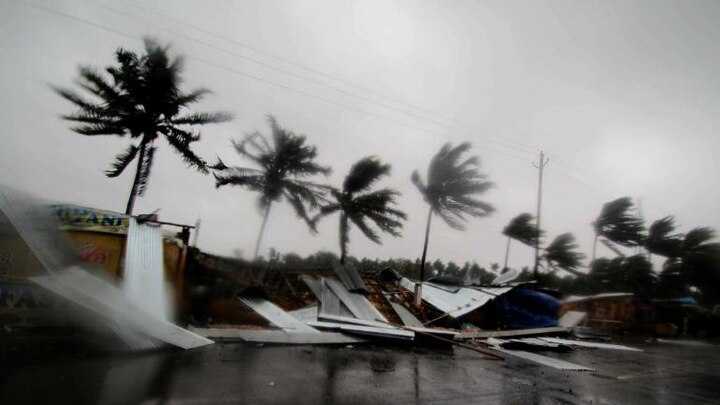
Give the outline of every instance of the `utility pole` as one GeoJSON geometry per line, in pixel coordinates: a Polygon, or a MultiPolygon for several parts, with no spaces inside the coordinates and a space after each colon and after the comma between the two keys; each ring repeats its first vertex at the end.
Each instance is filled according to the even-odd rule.
{"type": "Polygon", "coordinates": [[[546,158],[543,151],[540,151],[539,160],[537,164],[533,162],[533,166],[538,169],[538,193],[537,202],[536,225],[535,257],[534,272],[534,279],[537,280],[539,263],[539,253],[541,218],[542,189],[543,174],[544,168],[549,161],[549,158],[546,158]]]}

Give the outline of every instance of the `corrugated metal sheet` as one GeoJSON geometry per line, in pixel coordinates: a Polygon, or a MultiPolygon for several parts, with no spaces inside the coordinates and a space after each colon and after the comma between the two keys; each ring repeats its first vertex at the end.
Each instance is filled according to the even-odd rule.
{"type": "Polygon", "coordinates": [[[353,264],[349,263],[341,264],[338,262],[334,262],[333,267],[334,271],[348,291],[367,293],[368,291],[367,287],[353,264]]]}
{"type": "Polygon", "coordinates": [[[309,344],[313,345],[328,344],[350,344],[363,343],[367,341],[366,339],[333,332],[314,333],[296,332],[289,333],[282,330],[260,330],[246,329],[224,328],[210,328],[206,329],[194,328],[194,332],[206,337],[231,341],[234,340],[240,340],[249,342],[287,344],[309,344]]]}
{"type": "Polygon", "coordinates": [[[316,303],[309,306],[292,311],[288,311],[288,314],[294,317],[299,320],[304,322],[318,320],[318,315],[319,307],[317,303],[316,303]]]}
{"type": "Polygon", "coordinates": [[[307,278],[303,278],[304,283],[305,283],[318,300],[320,300],[322,296],[322,287],[321,280],[309,278],[305,277],[307,278]]]}
{"type": "Polygon", "coordinates": [[[253,297],[241,297],[240,300],[259,314],[276,326],[288,332],[318,333],[318,331],[306,325],[306,324],[292,316],[271,302],[263,298],[253,297]]]}
{"type": "Polygon", "coordinates": [[[341,316],[347,316],[351,317],[355,316],[351,310],[345,305],[337,294],[326,284],[325,280],[321,280],[321,293],[319,297],[320,306],[319,307],[318,314],[324,313],[327,314],[341,316]]]}
{"type": "Polygon", "coordinates": [[[389,300],[390,304],[405,326],[423,327],[423,323],[419,321],[415,315],[402,305],[389,300]]]}
{"type": "Polygon", "coordinates": [[[122,287],[127,297],[138,306],[157,317],[165,319],[169,319],[169,303],[164,278],[162,233],[159,225],[146,223],[138,223],[135,218],[130,217],[125,252],[125,267],[122,287]]]}
{"type": "MultiPolygon", "coordinates": [[[[115,330],[123,336],[129,344],[140,342],[136,337],[138,332],[161,341],[186,349],[212,344],[213,342],[154,316],[138,307],[127,298],[122,291],[104,280],[85,271],[78,267],[72,267],[51,276],[42,276],[29,278],[33,282],[101,316],[110,322],[115,330]]],[[[143,349],[155,346],[154,344],[149,346],[144,345],[133,348],[143,349]]]]}
{"type": "MultiPolygon", "coordinates": [[[[326,286],[330,289],[348,309],[351,314],[357,318],[374,321],[379,319],[384,322],[388,321],[367,299],[364,295],[348,291],[342,283],[333,279],[323,279],[323,299],[326,295],[326,286]]],[[[321,313],[325,311],[325,300],[321,304],[321,313]]],[[[333,312],[328,313],[342,316],[344,314],[333,312]]]]}
{"type": "MultiPolygon", "coordinates": [[[[491,300],[511,290],[514,287],[481,288],[477,287],[475,288],[442,286],[427,282],[424,282],[422,288],[422,299],[442,312],[456,318],[466,314],[484,305],[491,300]]],[[[400,285],[404,288],[410,291],[414,291],[415,282],[403,277],[400,281],[400,285]]]]}
{"type": "Polygon", "coordinates": [[[540,339],[547,342],[571,346],[587,347],[592,348],[605,349],[616,350],[633,351],[642,352],[643,350],[627,346],[621,345],[602,343],[582,341],[548,337],[541,337],[540,339]]]}
{"type": "Polygon", "coordinates": [[[494,349],[507,354],[543,365],[562,370],[575,371],[582,371],[593,372],[597,370],[595,369],[569,362],[562,360],[525,351],[513,350],[508,350],[497,347],[494,347],[494,349]]]}
{"type": "Polygon", "coordinates": [[[338,330],[348,333],[380,337],[401,339],[404,340],[413,340],[415,335],[414,332],[405,330],[385,327],[367,326],[335,322],[315,321],[308,324],[321,329],[338,330]]]}

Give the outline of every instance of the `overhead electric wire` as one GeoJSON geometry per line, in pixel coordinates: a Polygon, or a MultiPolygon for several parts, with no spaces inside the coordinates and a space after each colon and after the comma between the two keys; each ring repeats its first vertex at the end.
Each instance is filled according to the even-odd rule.
{"type": "MultiPolygon", "coordinates": [[[[352,110],[435,136],[445,138],[440,133],[370,111],[347,105],[325,97],[279,83],[194,56],[188,56],[189,59],[253,79],[260,82],[325,102],[348,110],[352,110]]],[[[14,0],[18,3],[35,8],[103,30],[135,40],[142,40],[142,36],[130,34],[48,7],[21,0],[14,0]]],[[[162,30],[171,34],[176,35],[226,53],[248,60],[324,87],[332,89],[362,99],[364,96],[358,96],[344,90],[335,88],[273,66],[221,48],[209,43],[167,30],[162,30]]],[[[488,149],[492,152],[527,162],[531,159],[528,152],[518,148],[500,144],[488,149]],[[497,149],[498,146],[506,148],[512,148],[515,153],[528,154],[528,157],[497,149]]],[[[596,181],[609,183],[609,181],[591,172],[573,165],[553,153],[554,158],[568,169],[583,177],[598,177],[596,181]]],[[[506,142],[515,143],[534,152],[539,149],[519,141],[508,138],[493,136],[506,142]]],[[[103,5],[102,7],[131,18],[139,18],[103,5]]],[[[587,185],[603,191],[595,185],[578,178],[576,179],[587,185]]],[[[440,126],[448,126],[426,118],[420,118],[440,126]]],[[[384,104],[365,98],[367,101],[387,108],[384,104]]],[[[472,134],[470,135],[483,138],[488,141],[487,136],[472,134]]],[[[293,62],[294,64],[311,71],[313,70],[293,62]]],[[[404,110],[393,109],[396,111],[407,114],[404,110]]],[[[269,53],[263,52],[274,57],[281,58],[269,53]]],[[[332,76],[327,75],[329,77],[340,81],[332,76]]],[[[85,0],[94,3],[99,4],[91,0],[85,0]]],[[[613,195],[617,190],[612,191],[613,195]]],[[[609,191],[606,187],[605,192],[609,191]]],[[[228,41],[233,41],[223,38],[228,41]]]]}
{"type": "MultiPolygon", "coordinates": [[[[422,120],[444,129],[450,129],[463,131],[467,135],[483,138],[489,141],[498,143],[502,142],[515,144],[519,146],[500,145],[509,148],[515,148],[522,147],[536,153],[538,149],[531,146],[525,145],[521,142],[500,136],[492,135],[482,135],[475,133],[471,133],[466,129],[462,129],[459,124],[450,125],[406,110],[400,109],[367,97],[333,86],[276,66],[218,46],[212,43],[189,36],[185,34],[162,28],[153,25],[154,29],[170,34],[232,56],[293,77],[346,95],[370,103],[377,105],[383,108],[407,115],[416,119],[422,120]]],[[[93,0],[85,0],[109,11],[118,14],[134,19],[143,21],[148,24],[152,24],[152,22],[143,17],[131,14],[125,12],[98,2],[93,0]]],[[[235,42],[235,41],[215,34],[211,34],[228,42],[235,42]]],[[[207,31],[189,24],[183,23],[184,25],[189,26],[202,32],[207,31]]],[[[479,130],[466,126],[473,131],[479,130]]]]}

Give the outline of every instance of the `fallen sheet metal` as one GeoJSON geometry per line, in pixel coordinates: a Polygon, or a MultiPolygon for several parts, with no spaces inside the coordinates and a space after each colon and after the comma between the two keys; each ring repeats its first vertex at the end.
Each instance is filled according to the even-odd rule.
{"type": "Polygon", "coordinates": [[[303,322],[314,321],[318,320],[318,304],[316,303],[306,307],[291,311],[286,312],[290,315],[303,322]]]}
{"type": "Polygon", "coordinates": [[[322,329],[334,330],[338,330],[346,333],[362,335],[395,339],[408,340],[412,341],[415,335],[414,332],[406,330],[384,327],[368,326],[335,322],[317,321],[313,321],[308,323],[311,326],[322,329]]]}
{"type": "Polygon", "coordinates": [[[350,313],[354,317],[367,320],[380,320],[387,323],[387,320],[367,299],[364,295],[348,291],[342,283],[336,280],[323,278],[323,287],[322,300],[320,304],[320,313],[324,313],[332,315],[347,316],[342,306],[336,306],[335,301],[332,295],[335,295],[350,313]]]}
{"type": "Polygon", "coordinates": [[[348,291],[367,293],[368,291],[367,287],[358,272],[354,265],[348,262],[343,264],[339,262],[333,262],[333,270],[348,291]]]}
{"type": "MultiPolygon", "coordinates": [[[[442,312],[447,314],[452,317],[456,318],[464,315],[479,308],[487,303],[491,300],[511,290],[514,287],[481,288],[451,287],[433,284],[425,281],[422,285],[422,299],[442,312]]],[[[415,282],[403,277],[399,283],[403,288],[414,292],[415,286],[415,282]]]]}
{"type": "Polygon", "coordinates": [[[587,313],[582,311],[567,311],[559,318],[558,323],[559,326],[568,327],[574,327],[580,325],[587,317],[587,313]]]}
{"type": "Polygon", "coordinates": [[[546,351],[567,352],[573,349],[570,346],[562,343],[548,341],[541,338],[534,338],[509,339],[502,340],[496,339],[495,340],[503,343],[498,343],[502,348],[510,350],[535,351],[546,351]]]}
{"type": "Polygon", "coordinates": [[[319,305],[318,314],[323,313],[331,315],[343,316],[347,316],[351,317],[355,316],[351,310],[344,304],[340,298],[323,280],[321,283],[321,293],[318,297],[319,301],[319,305]]]}
{"type": "Polygon", "coordinates": [[[308,278],[310,277],[306,277],[302,279],[304,282],[319,301],[322,297],[322,281],[318,279],[308,278]]]}
{"type": "Polygon", "coordinates": [[[543,365],[562,370],[595,372],[595,369],[569,362],[562,360],[525,351],[515,350],[509,350],[498,347],[494,347],[494,349],[512,356],[520,358],[543,365]]]}
{"type": "Polygon", "coordinates": [[[401,320],[405,326],[419,327],[423,327],[422,322],[411,312],[401,304],[390,301],[389,302],[395,312],[401,320]]]}
{"type": "Polygon", "coordinates": [[[258,343],[293,344],[319,345],[330,344],[354,344],[367,342],[366,339],[334,332],[311,333],[299,332],[295,332],[289,333],[282,330],[261,330],[247,329],[225,328],[193,328],[192,330],[199,335],[214,339],[226,341],[242,341],[258,343]]]}
{"type": "Polygon", "coordinates": [[[545,334],[552,334],[569,333],[572,329],[564,327],[547,327],[543,328],[524,329],[510,330],[483,330],[463,331],[458,334],[458,339],[466,339],[483,338],[496,337],[529,336],[545,334]]]}
{"type": "MultiPolygon", "coordinates": [[[[161,341],[186,349],[212,344],[211,340],[201,337],[149,313],[133,304],[120,290],[102,279],[89,273],[78,267],[72,267],[64,271],[48,276],[31,277],[30,280],[44,288],[89,310],[103,317],[116,327],[112,328],[120,333],[141,333],[161,341]]],[[[133,347],[139,349],[145,349],[151,347],[133,347]]],[[[133,336],[129,341],[137,341],[133,336]]]]}
{"type": "Polygon", "coordinates": [[[255,297],[240,297],[240,300],[248,306],[277,327],[282,329],[287,332],[319,333],[319,332],[286,312],[271,302],[263,298],[255,297]]]}
{"type": "Polygon", "coordinates": [[[556,338],[548,337],[540,337],[539,339],[547,342],[573,346],[593,348],[604,349],[616,350],[633,351],[641,352],[644,350],[640,349],[622,345],[602,343],[573,340],[556,338]]]}

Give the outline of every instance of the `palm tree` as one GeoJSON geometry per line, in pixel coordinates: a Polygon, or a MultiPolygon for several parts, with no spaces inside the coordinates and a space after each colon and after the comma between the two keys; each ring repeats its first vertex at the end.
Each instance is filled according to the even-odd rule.
{"type": "Polygon", "coordinates": [[[246,167],[228,167],[218,157],[218,162],[212,166],[217,187],[228,185],[238,185],[259,193],[258,206],[263,213],[263,220],[256,243],[254,255],[257,259],[262,238],[272,203],[285,199],[291,204],[297,215],[305,221],[314,233],[315,228],[306,208],[316,209],[324,199],[328,187],[304,179],[319,174],[327,176],[331,171],[329,167],[319,165],[314,161],[317,155],[316,146],[306,145],[306,137],[280,127],[277,121],[271,114],[267,116],[272,135],[270,140],[257,131],[247,135],[240,141],[233,141],[234,148],[240,155],[253,163],[258,168],[246,167]]]}
{"type": "Polygon", "coordinates": [[[375,191],[369,191],[373,184],[383,176],[389,175],[391,166],[387,164],[383,164],[376,158],[371,156],[362,159],[354,164],[344,181],[342,190],[332,188],[331,193],[336,201],[321,207],[320,212],[313,220],[314,224],[321,218],[336,212],[340,213],[339,231],[340,251],[341,249],[340,263],[344,263],[347,253],[350,225],[354,224],[364,235],[374,242],[380,244],[380,239],[376,231],[369,226],[368,222],[373,222],[379,230],[390,234],[396,237],[400,236],[399,230],[403,227],[401,221],[406,219],[405,213],[391,207],[395,202],[395,197],[400,194],[394,190],[387,188],[375,191]]]}
{"type": "Polygon", "coordinates": [[[634,206],[630,197],[623,197],[604,204],[599,217],[592,223],[595,231],[592,260],[595,260],[597,241],[600,236],[604,237],[614,243],[627,247],[634,247],[642,245],[644,238],[643,234],[644,230],[643,220],[633,215],[634,206]]]}
{"type": "Polygon", "coordinates": [[[424,272],[431,221],[434,212],[450,226],[455,229],[464,230],[463,222],[467,221],[466,215],[477,217],[487,216],[495,210],[491,205],[474,197],[482,194],[492,187],[493,183],[488,180],[486,175],[481,173],[479,169],[479,158],[475,155],[464,160],[460,157],[472,147],[467,142],[454,147],[449,143],[445,144],[432,159],[429,166],[427,176],[427,185],[422,181],[417,170],[413,172],[411,179],[429,205],[424,244],[421,262],[420,279],[424,281],[424,272]]]}
{"type": "Polygon", "coordinates": [[[670,258],[677,257],[681,255],[683,240],[683,234],[675,232],[676,228],[673,216],[666,216],[664,218],[654,221],[649,228],[647,237],[645,241],[645,246],[648,251],[648,255],[654,253],[662,256],[666,258],[670,258]]]}
{"type": "Polygon", "coordinates": [[[574,236],[570,233],[564,233],[557,236],[544,250],[543,258],[551,269],[559,268],[576,275],[580,274],[577,269],[582,266],[582,261],[585,257],[585,255],[577,251],[579,247],[574,236]]]}
{"type": "Polygon", "coordinates": [[[210,92],[202,88],[184,92],[180,89],[183,61],[181,57],[169,57],[168,52],[169,46],[161,46],[152,39],[144,39],[145,53],[140,55],[122,48],[115,52],[116,65],[107,67],[104,74],[91,67],[80,67],[78,86],[94,97],[88,100],[71,89],[53,87],[54,91],[71,102],[78,108],[76,112],[62,116],[63,119],[78,123],[70,129],[80,134],[90,136],[103,135],[128,136],[133,142],[119,154],[109,170],[105,171],[106,176],[113,178],[123,173],[133,160],[137,160],[135,174],[126,208],[126,214],[132,214],[136,196],[141,196],[147,187],[156,148],[155,141],[162,135],[188,165],[203,173],[208,173],[206,162],[191,151],[191,144],[200,139],[200,133],[193,130],[192,126],[223,122],[230,119],[230,115],[225,113],[196,113],[183,111],[210,92]]]}
{"type": "Polygon", "coordinates": [[[505,262],[503,268],[507,268],[511,240],[514,239],[528,246],[535,246],[539,238],[537,226],[534,222],[534,216],[529,213],[522,213],[512,219],[508,225],[503,230],[503,234],[508,237],[506,249],[505,262]]]}

